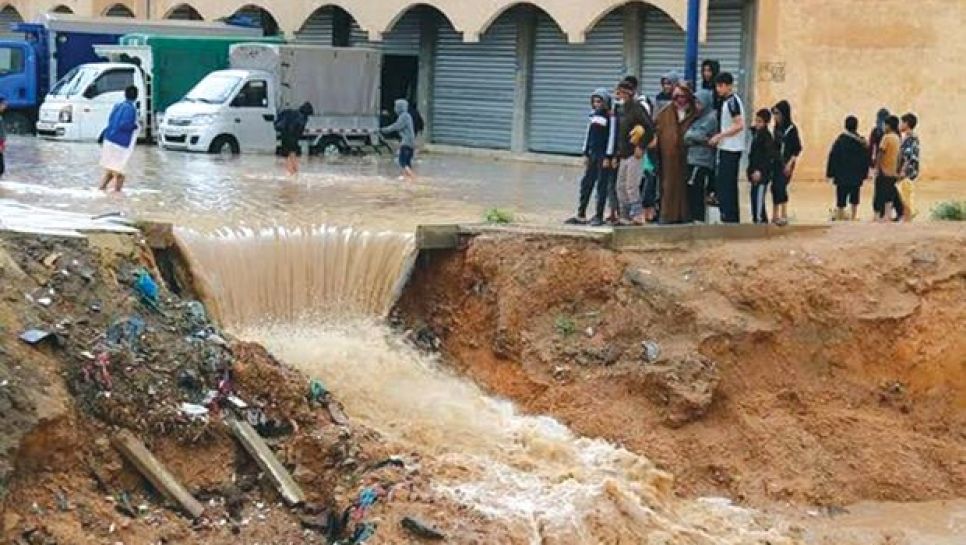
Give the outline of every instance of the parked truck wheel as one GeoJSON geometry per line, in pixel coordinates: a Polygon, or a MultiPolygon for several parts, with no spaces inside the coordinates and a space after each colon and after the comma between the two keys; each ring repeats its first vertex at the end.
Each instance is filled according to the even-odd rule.
{"type": "Polygon", "coordinates": [[[315,153],[324,157],[333,157],[341,155],[345,155],[349,153],[349,149],[341,138],[336,136],[328,136],[323,138],[315,148],[315,153]]]}
{"type": "Polygon", "coordinates": [[[24,114],[16,112],[8,112],[3,117],[3,122],[7,134],[26,135],[30,135],[34,133],[34,128],[29,118],[24,114]]]}
{"type": "Polygon", "coordinates": [[[222,135],[215,138],[209,148],[209,153],[221,155],[238,155],[240,152],[240,147],[237,141],[234,137],[227,135],[222,135]]]}

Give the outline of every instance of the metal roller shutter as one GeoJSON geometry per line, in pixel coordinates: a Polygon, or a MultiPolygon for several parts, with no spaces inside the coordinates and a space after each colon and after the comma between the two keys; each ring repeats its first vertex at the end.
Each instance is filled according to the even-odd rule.
{"type": "Polygon", "coordinates": [[[427,10],[420,8],[414,8],[405,13],[388,32],[384,33],[382,42],[369,42],[367,33],[361,29],[357,23],[353,20],[350,42],[353,46],[380,48],[384,54],[418,56],[420,47],[421,21],[424,17],[433,16],[427,10]]]}
{"type": "Polygon", "coordinates": [[[197,11],[187,4],[182,4],[168,14],[167,19],[172,20],[201,20],[203,19],[197,11]]]}
{"type": "MultiPolygon", "coordinates": [[[[643,28],[642,51],[641,55],[642,63],[641,72],[644,91],[651,97],[660,91],[660,78],[666,73],[673,70],[683,75],[686,40],[685,32],[662,11],[656,8],[649,8],[646,13],[643,28]]],[[[744,30],[744,0],[712,0],[709,6],[708,18],[707,41],[699,47],[699,62],[705,59],[715,59],[720,62],[722,71],[728,71],[734,74],[740,85],[747,74],[742,61],[742,49],[744,30]]]]}
{"type": "Polygon", "coordinates": [[[660,9],[653,7],[648,7],[644,15],[641,45],[641,85],[643,93],[652,98],[660,92],[660,80],[663,75],[672,70],[683,75],[684,60],[686,41],[685,32],[660,9]]]}
{"type": "Polygon", "coordinates": [[[335,10],[330,6],[315,11],[295,34],[295,41],[301,43],[328,46],[333,45],[333,33],[334,21],[333,21],[335,10]]]}
{"type": "Polygon", "coordinates": [[[516,72],[517,24],[512,14],[505,14],[494,22],[478,43],[463,43],[462,36],[447,25],[439,29],[435,60],[431,130],[434,142],[445,144],[500,149],[509,149],[511,144],[516,72]]]}
{"type": "Polygon", "coordinates": [[[588,35],[585,44],[568,44],[564,35],[550,17],[542,13],[538,16],[537,23],[530,104],[529,150],[540,152],[579,154],[584,140],[590,96],[594,89],[601,87],[612,89],[623,75],[623,10],[615,10],[600,21],[588,35]]]}
{"type": "Polygon", "coordinates": [[[9,5],[0,10],[0,38],[9,39],[23,39],[23,34],[13,32],[11,29],[11,24],[23,22],[23,19],[18,11],[13,7],[9,5]]]}
{"type": "Polygon", "coordinates": [[[105,13],[105,16],[110,17],[122,17],[131,18],[135,17],[134,13],[126,6],[122,4],[115,4],[108,9],[105,13]]]}
{"type": "Polygon", "coordinates": [[[739,91],[744,89],[747,73],[743,64],[744,4],[743,0],[716,0],[709,5],[707,37],[707,42],[701,45],[699,51],[699,59],[717,59],[721,64],[721,70],[731,72],[735,77],[739,91]]]}

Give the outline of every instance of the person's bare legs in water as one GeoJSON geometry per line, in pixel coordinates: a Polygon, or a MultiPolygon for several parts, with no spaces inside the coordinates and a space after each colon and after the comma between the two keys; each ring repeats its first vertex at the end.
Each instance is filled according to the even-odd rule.
{"type": "Polygon", "coordinates": [[[286,170],[289,176],[294,176],[298,174],[299,170],[299,162],[297,154],[291,151],[286,157],[286,170]]]}

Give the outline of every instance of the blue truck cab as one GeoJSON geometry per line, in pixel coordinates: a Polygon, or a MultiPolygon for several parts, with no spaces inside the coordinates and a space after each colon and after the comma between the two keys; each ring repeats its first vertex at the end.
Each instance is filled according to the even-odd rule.
{"type": "Polygon", "coordinates": [[[8,101],[8,109],[4,116],[4,122],[9,133],[30,134],[34,132],[41,105],[51,89],[58,81],[80,65],[104,61],[95,52],[94,45],[117,44],[123,35],[137,33],[161,35],[261,36],[260,30],[236,24],[165,20],[143,20],[109,17],[81,17],[65,14],[47,13],[34,23],[13,23],[11,29],[24,35],[22,40],[10,39],[0,40],[0,96],[8,101]]]}

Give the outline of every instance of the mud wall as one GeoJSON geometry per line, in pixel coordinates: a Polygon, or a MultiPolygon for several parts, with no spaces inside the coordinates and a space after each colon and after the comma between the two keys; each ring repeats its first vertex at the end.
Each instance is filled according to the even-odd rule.
{"type": "Polygon", "coordinates": [[[781,99],[790,100],[805,143],[801,175],[822,180],[829,146],[840,131],[845,117],[852,113],[860,118],[860,131],[867,135],[879,108],[885,107],[898,115],[911,111],[919,115],[922,143],[922,174],[926,177],[958,180],[966,177],[966,166],[960,159],[959,140],[950,136],[959,132],[960,118],[948,112],[957,110],[949,101],[966,93],[966,71],[961,60],[966,48],[966,34],[961,31],[966,11],[961,0],[856,0],[845,2],[838,0],[759,0],[755,45],[755,106],[766,107],[781,99]]]}
{"type": "Polygon", "coordinates": [[[528,411],[556,416],[583,435],[603,437],[646,455],[676,475],[678,492],[687,495],[724,495],[749,502],[789,501],[839,505],[861,500],[919,500],[962,496],[966,490],[966,477],[956,463],[966,452],[966,441],[960,432],[966,422],[966,341],[956,328],[966,320],[966,270],[961,251],[965,236],[960,229],[931,226],[895,231],[858,225],[805,237],[673,247],[644,253],[610,251],[591,242],[535,237],[479,236],[461,250],[423,254],[396,311],[426,345],[441,345],[445,361],[494,393],[512,398],[528,411]]]}

